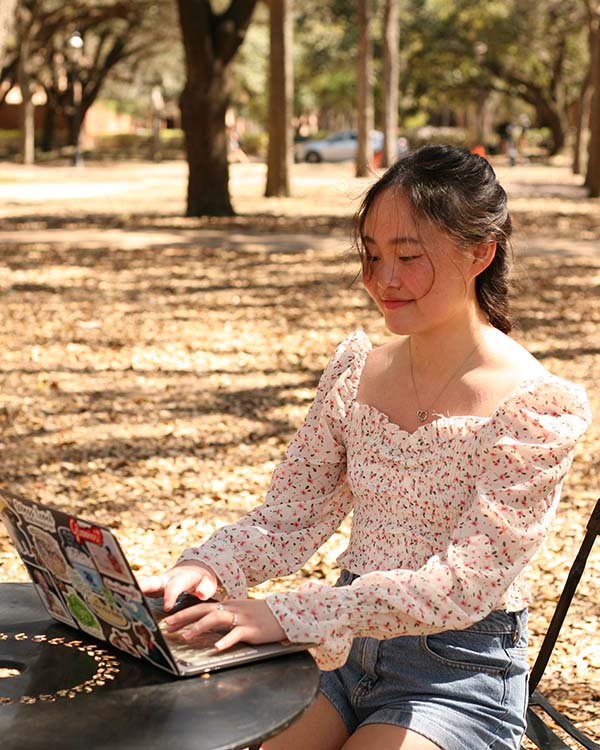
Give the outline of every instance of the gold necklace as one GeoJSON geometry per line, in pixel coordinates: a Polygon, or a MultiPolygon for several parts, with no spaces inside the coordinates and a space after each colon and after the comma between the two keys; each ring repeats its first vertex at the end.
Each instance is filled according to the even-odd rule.
{"type": "Polygon", "coordinates": [[[417,404],[416,415],[418,422],[421,424],[425,423],[431,416],[431,409],[454,379],[458,373],[479,347],[482,342],[482,337],[468,354],[459,364],[433,400],[428,408],[422,408],[420,402],[418,391],[414,377],[411,339],[410,336],[408,341],[409,349],[409,357],[410,373],[413,387],[417,404]]]}

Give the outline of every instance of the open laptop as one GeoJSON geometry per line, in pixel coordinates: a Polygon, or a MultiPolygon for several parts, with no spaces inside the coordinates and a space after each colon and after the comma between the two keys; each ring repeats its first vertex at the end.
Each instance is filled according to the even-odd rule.
{"type": "MultiPolygon", "coordinates": [[[[256,645],[241,643],[224,652],[217,652],[212,645],[223,635],[219,632],[204,633],[192,642],[185,642],[178,633],[168,634],[160,622],[167,615],[161,608],[162,600],[146,598],[140,588],[120,545],[110,529],[0,489],[0,516],[27,570],[45,608],[51,617],[94,638],[108,643],[132,656],[145,659],[153,665],[178,676],[190,676],[306,649],[311,645],[280,642],[256,645]]],[[[172,611],[200,602],[195,596],[183,594],[172,611]]]]}

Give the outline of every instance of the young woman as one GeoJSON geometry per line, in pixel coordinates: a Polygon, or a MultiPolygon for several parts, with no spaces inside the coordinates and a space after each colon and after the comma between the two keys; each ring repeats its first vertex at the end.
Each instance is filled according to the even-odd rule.
{"type": "Polygon", "coordinates": [[[369,190],[357,215],[356,231],[365,287],[382,313],[393,339],[375,350],[364,332],[354,332],[340,345],[323,373],[313,405],[276,471],[265,503],[234,524],[219,530],[199,547],[185,551],[176,567],[142,582],[148,594],[163,593],[168,609],[183,590],[207,599],[224,590],[223,603],[203,603],[168,617],[171,629],[194,635],[217,626],[231,627],[218,646],[225,649],[241,640],[256,643],[281,639],[318,644],[313,652],[323,671],[319,700],[290,728],[264,746],[270,750],[518,750],[523,733],[527,691],[527,593],[522,573],[544,537],[558,501],[562,481],[570,466],[574,444],[590,421],[584,390],[551,374],[508,335],[508,245],[512,227],[505,194],[486,159],[453,147],[429,146],[397,162],[369,190]],[[338,561],[344,572],[335,588],[316,582],[260,600],[247,600],[247,587],[298,570],[353,509],[350,543],[338,561]]]}

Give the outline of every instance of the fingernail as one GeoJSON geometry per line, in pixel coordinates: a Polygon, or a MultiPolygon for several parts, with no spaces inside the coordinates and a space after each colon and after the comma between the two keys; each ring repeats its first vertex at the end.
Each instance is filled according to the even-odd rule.
{"type": "Polygon", "coordinates": [[[214,643],[214,648],[218,650],[221,650],[223,647],[223,643],[222,641],[218,641],[214,643]]]}

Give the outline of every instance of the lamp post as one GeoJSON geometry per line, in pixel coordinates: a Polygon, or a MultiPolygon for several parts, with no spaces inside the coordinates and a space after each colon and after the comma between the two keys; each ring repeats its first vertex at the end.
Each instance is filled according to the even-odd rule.
{"type": "Polygon", "coordinates": [[[82,36],[78,31],[74,31],[68,41],[68,45],[71,52],[70,57],[72,61],[73,108],[73,119],[74,147],[72,161],[73,166],[83,166],[83,161],[81,151],[80,134],[82,119],[82,85],[80,75],[80,70],[81,56],[84,43],[82,36]]]}

